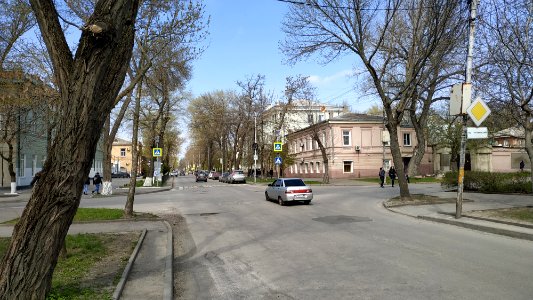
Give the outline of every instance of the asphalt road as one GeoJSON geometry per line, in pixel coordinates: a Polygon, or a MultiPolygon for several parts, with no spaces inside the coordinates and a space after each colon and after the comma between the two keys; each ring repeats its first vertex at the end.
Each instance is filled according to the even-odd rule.
{"type": "MultiPolygon", "coordinates": [[[[350,186],[344,187],[313,187],[315,197],[311,205],[291,205],[282,207],[273,202],[265,201],[263,187],[244,184],[224,184],[214,181],[195,183],[192,176],[174,178],[175,189],[167,192],[137,196],[134,210],[163,214],[182,214],[188,226],[183,229],[177,250],[178,267],[175,275],[183,279],[183,286],[175,296],[181,299],[532,299],[533,292],[533,243],[525,241],[417,219],[390,212],[382,207],[381,202],[398,193],[397,189],[387,188],[350,186]]],[[[124,207],[125,196],[119,197],[84,199],[80,206],[91,207],[124,207]]],[[[411,191],[416,193],[417,185],[411,185],[411,191]]]]}

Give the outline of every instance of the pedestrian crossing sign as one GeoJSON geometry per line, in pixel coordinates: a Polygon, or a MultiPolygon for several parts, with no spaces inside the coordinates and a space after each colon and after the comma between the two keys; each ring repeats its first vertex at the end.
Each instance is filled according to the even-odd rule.
{"type": "Polygon", "coordinates": [[[278,156],[278,157],[275,158],[274,163],[277,165],[281,165],[282,163],[282,158],[278,156]]]}
{"type": "Polygon", "coordinates": [[[282,143],[280,142],[275,142],[274,145],[274,152],[282,152],[282,143]]]}
{"type": "Polygon", "coordinates": [[[162,155],[162,148],[153,148],[153,157],[161,157],[162,155]]]}

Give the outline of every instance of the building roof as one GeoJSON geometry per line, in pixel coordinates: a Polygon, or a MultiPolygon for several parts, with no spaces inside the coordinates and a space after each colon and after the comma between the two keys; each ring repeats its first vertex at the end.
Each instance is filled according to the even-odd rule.
{"type": "Polygon", "coordinates": [[[377,116],[365,114],[357,113],[346,113],[330,119],[329,121],[332,122],[363,122],[382,123],[383,121],[383,117],[381,116],[377,116]]]}
{"type": "Polygon", "coordinates": [[[495,137],[512,137],[523,138],[525,137],[525,133],[523,128],[521,127],[512,127],[497,132],[492,135],[495,137]]]}

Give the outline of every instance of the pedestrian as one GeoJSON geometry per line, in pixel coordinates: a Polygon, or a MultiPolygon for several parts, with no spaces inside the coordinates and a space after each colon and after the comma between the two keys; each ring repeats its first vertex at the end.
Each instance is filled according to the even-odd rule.
{"type": "Polygon", "coordinates": [[[96,172],[95,176],[93,178],[93,185],[95,186],[93,191],[92,192],[93,195],[96,191],[97,194],[101,194],[99,192],[100,186],[102,182],[102,180],[99,173],[100,172],[96,172]]]}
{"type": "Polygon", "coordinates": [[[405,176],[407,183],[410,183],[410,179],[408,174],[406,170],[405,175],[405,176]]]}
{"type": "Polygon", "coordinates": [[[380,183],[380,187],[383,188],[384,188],[384,187],[385,172],[382,167],[380,167],[379,173],[380,183]]]}
{"type": "Polygon", "coordinates": [[[86,195],[88,194],[88,191],[90,183],[91,178],[89,177],[87,177],[86,181],[84,183],[83,190],[83,194],[86,195]]]}
{"type": "Polygon", "coordinates": [[[273,171],[271,168],[269,171],[269,176],[272,180],[273,176],[273,171]]]}
{"type": "Polygon", "coordinates": [[[396,170],[395,172],[394,166],[391,166],[389,170],[389,176],[391,180],[392,186],[393,188],[394,186],[394,182],[396,178],[396,170]]]}
{"type": "Polygon", "coordinates": [[[523,160],[521,160],[519,167],[520,167],[520,171],[522,172],[525,166],[525,164],[523,160]]]}
{"type": "Polygon", "coordinates": [[[33,187],[36,182],[41,178],[43,172],[42,170],[38,172],[37,172],[34,176],[30,184],[33,187]]]}

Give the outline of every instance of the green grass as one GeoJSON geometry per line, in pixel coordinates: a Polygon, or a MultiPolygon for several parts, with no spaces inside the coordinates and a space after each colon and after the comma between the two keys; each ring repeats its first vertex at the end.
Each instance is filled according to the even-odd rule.
{"type": "MultiPolygon", "coordinates": [[[[75,216],[73,221],[76,222],[104,221],[123,219],[123,209],[118,209],[96,208],[78,208],[75,216]]],[[[157,216],[149,214],[139,214],[135,213],[135,217],[152,218],[157,218],[157,216]]],[[[5,224],[16,224],[19,218],[2,223],[5,224]]]]}
{"type": "Polygon", "coordinates": [[[77,212],[74,218],[74,222],[86,221],[105,220],[113,220],[122,219],[124,210],[119,209],[95,208],[78,208],[77,212]]]}
{"type": "MultiPolygon", "coordinates": [[[[440,183],[441,179],[436,178],[432,177],[426,177],[418,178],[412,177],[411,176],[410,181],[411,184],[416,183],[440,183]]],[[[360,181],[374,183],[379,184],[380,182],[379,178],[375,177],[369,177],[365,178],[361,178],[355,179],[353,180],[360,181]]],[[[386,183],[390,183],[391,182],[390,178],[386,177],[386,183]]],[[[398,179],[396,179],[395,182],[398,182],[398,179]]]]}
{"type": "MultiPolygon", "coordinates": [[[[56,300],[63,299],[112,299],[113,290],[97,284],[94,286],[82,286],[85,276],[98,261],[102,259],[108,252],[106,245],[112,243],[113,235],[89,234],[79,234],[66,236],[67,256],[65,259],[60,258],[55,268],[52,280],[52,288],[46,299],[56,300]]],[[[0,257],[2,257],[11,238],[0,238],[0,257]]]]}
{"type": "Polygon", "coordinates": [[[497,211],[497,215],[506,218],[513,219],[530,222],[533,223],[533,207],[527,207],[523,208],[514,208],[503,210],[497,211]]]}

